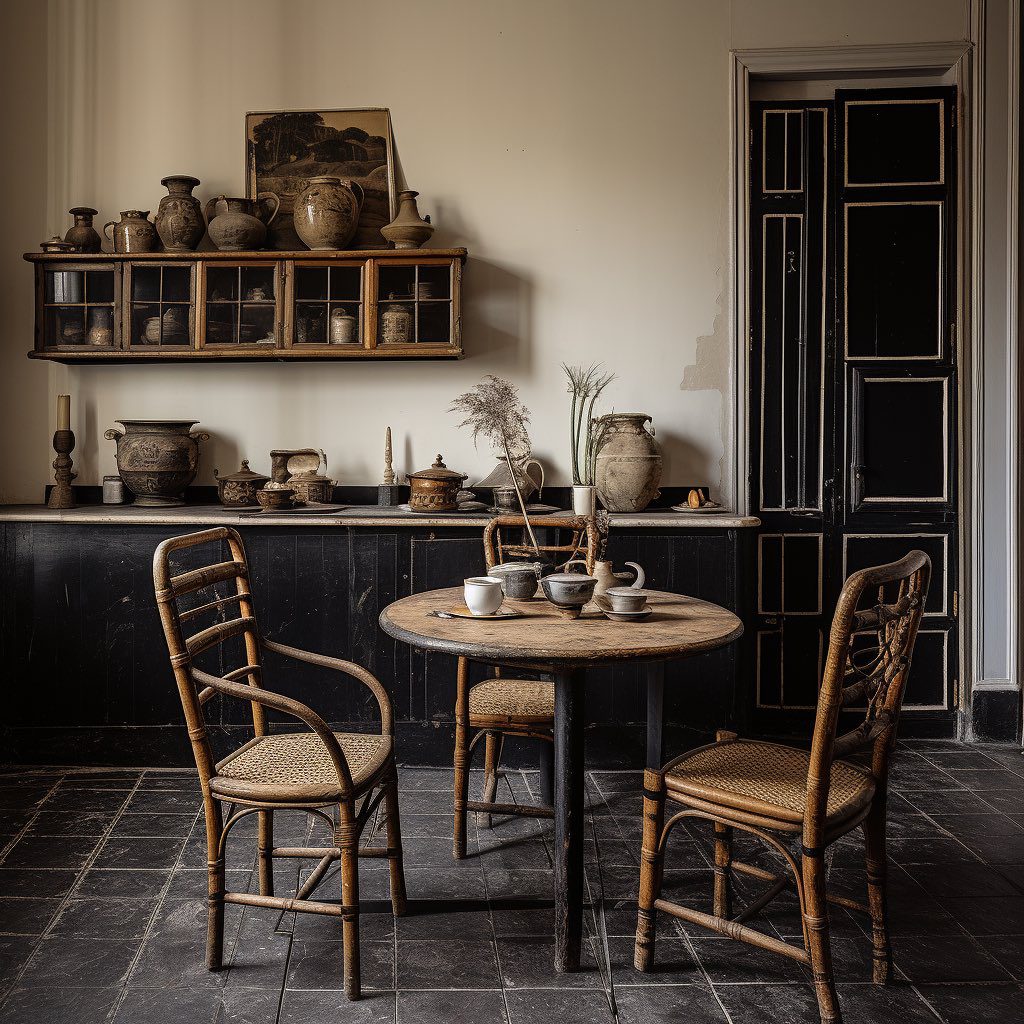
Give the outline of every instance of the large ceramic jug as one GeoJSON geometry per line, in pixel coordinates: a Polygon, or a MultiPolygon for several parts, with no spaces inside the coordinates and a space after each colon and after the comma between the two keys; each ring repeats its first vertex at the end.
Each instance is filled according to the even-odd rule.
{"type": "MultiPolygon", "coordinates": [[[[536,459],[528,458],[516,463],[516,478],[524,501],[528,501],[535,493],[540,497],[544,484],[544,468],[536,459]]],[[[512,477],[506,460],[499,460],[493,470],[484,478],[472,485],[473,489],[481,488],[508,488],[513,487],[512,477]]]]}
{"type": "Polygon", "coordinates": [[[598,497],[609,512],[638,512],[644,509],[658,496],[662,470],[662,455],[652,433],[645,430],[645,425],[652,417],[643,413],[613,413],[601,417],[598,424],[599,438],[595,480],[598,497]]]}
{"type": "Polygon", "coordinates": [[[160,180],[169,193],[160,200],[155,221],[156,227],[165,250],[171,252],[193,251],[201,240],[205,231],[205,224],[199,200],[191,192],[200,183],[199,179],[186,175],[171,175],[160,180]]]}
{"type": "Polygon", "coordinates": [[[342,249],[350,241],[356,230],[365,193],[359,184],[333,176],[317,176],[309,179],[306,188],[294,199],[293,218],[295,229],[301,240],[312,250],[331,250],[342,249]]]}
{"type": "Polygon", "coordinates": [[[260,192],[256,200],[237,197],[218,196],[206,205],[209,238],[221,251],[239,251],[256,250],[262,247],[266,239],[268,226],[275,218],[280,208],[280,199],[274,192],[260,192]]]}
{"type": "Polygon", "coordinates": [[[119,420],[126,430],[108,429],[103,436],[117,442],[116,459],[118,471],[128,490],[136,496],[134,504],[145,506],[184,505],[184,491],[194,480],[198,468],[199,442],[208,440],[210,435],[204,432],[192,432],[191,428],[199,421],[119,420]]]}
{"type": "Polygon", "coordinates": [[[160,243],[156,227],[149,219],[149,211],[130,210],[120,212],[121,221],[115,222],[111,221],[104,225],[103,233],[112,243],[114,252],[131,254],[136,253],[157,251],[160,243]]]}

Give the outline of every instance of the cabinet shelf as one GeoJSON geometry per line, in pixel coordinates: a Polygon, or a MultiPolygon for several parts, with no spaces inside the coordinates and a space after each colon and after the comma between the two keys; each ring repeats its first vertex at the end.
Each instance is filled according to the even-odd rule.
{"type": "Polygon", "coordinates": [[[36,274],[36,330],[32,358],[71,363],[392,359],[461,359],[461,281],[466,249],[311,252],[222,252],[122,254],[25,254],[36,274]],[[358,343],[330,342],[332,312],[343,308],[356,318],[358,343]],[[393,300],[384,296],[384,286],[401,278],[414,292],[393,300]],[[386,315],[391,306],[405,310],[397,320],[386,315]],[[417,289],[431,287],[438,293],[416,298],[417,289]],[[105,321],[93,321],[92,310],[105,309],[105,321]],[[261,291],[260,299],[246,296],[261,291]]]}

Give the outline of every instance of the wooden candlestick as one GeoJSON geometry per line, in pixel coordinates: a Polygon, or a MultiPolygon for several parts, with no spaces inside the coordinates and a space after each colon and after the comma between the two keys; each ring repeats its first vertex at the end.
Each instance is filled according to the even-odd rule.
{"type": "Polygon", "coordinates": [[[53,448],[58,454],[53,463],[56,484],[51,490],[47,507],[55,509],[68,509],[76,507],[71,482],[77,475],[72,470],[73,463],[70,454],[75,446],[75,435],[71,429],[58,429],[53,436],[53,448]]]}

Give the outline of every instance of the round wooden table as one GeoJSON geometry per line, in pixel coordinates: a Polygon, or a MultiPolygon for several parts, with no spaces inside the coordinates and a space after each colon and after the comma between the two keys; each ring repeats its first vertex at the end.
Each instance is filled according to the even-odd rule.
{"type": "Polygon", "coordinates": [[[622,660],[648,663],[647,762],[652,768],[661,766],[662,693],[665,661],[687,657],[724,646],[740,637],[744,628],[738,617],[723,607],[686,596],[649,591],[653,615],[640,622],[615,622],[594,611],[574,620],[563,617],[544,599],[504,602],[524,615],[504,621],[438,617],[431,613],[463,604],[462,587],[419,593],[390,604],[380,614],[380,625],[387,634],[420,649],[547,673],[553,677],[555,694],[554,750],[554,872],[556,971],[579,969],[583,918],[584,730],[585,668],[622,660]]]}

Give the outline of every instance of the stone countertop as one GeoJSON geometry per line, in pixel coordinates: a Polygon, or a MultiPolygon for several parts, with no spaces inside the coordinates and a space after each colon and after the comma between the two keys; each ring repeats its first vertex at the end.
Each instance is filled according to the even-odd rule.
{"type": "MultiPolygon", "coordinates": [[[[342,510],[319,514],[302,511],[283,513],[248,512],[224,508],[218,505],[196,505],[160,508],[145,508],[132,506],[92,505],[66,510],[53,510],[44,505],[0,505],[0,522],[53,522],[102,525],[231,526],[353,527],[464,528],[484,523],[491,518],[490,513],[416,514],[392,507],[348,506],[342,510]]],[[[720,529],[757,527],[761,522],[755,517],[728,513],[718,514],[683,513],[664,511],[612,514],[611,525],[621,528],[680,529],[720,529]]],[[[531,520],[543,526],[544,516],[537,515],[531,520]]]]}

